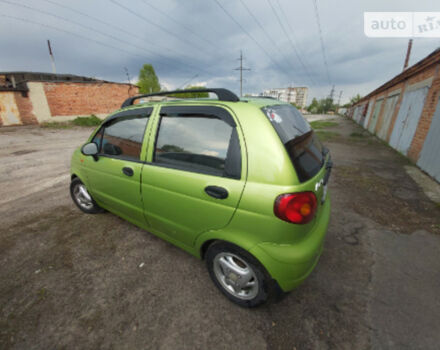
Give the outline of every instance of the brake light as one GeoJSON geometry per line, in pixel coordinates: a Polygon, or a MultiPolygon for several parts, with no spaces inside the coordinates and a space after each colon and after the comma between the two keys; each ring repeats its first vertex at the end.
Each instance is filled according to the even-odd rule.
{"type": "Polygon", "coordinates": [[[299,193],[283,194],[277,197],[274,206],[274,212],[277,217],[285,221],[298,224],[305,224],[311,221],[315,215],[317,207],[317,200],[315,194],[312,192],[301,192],[299,193]]]}

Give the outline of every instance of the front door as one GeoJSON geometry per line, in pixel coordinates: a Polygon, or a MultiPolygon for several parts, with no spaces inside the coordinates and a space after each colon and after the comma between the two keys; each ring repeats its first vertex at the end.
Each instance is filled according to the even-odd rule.
{"type": "Polygon", "coordinates": [[[154,232],[164,235],[177,244],[192,247],[199,233],[225,227],[232,218],[241,196],[245,182],[243,149],[240,145],[239,131],[231,114],[225,108],[205,106],[162,107],[156,120],[157,126],[156,131],[150,141],[151,151],[142,173],[142,194],[147,218],[154,232]]]}
{"type": "Polygon", "coordinates": [[[152,108],[126,111],[114,116],[111,120],[104,124],[92,141],[98,145],[99,153],[96,161],[91,157],[87,157],[85,166],[92,196],[109,210],[125,218],[136,222],[141,225],[145,225],[142,199],[140,193],[140,186],[143,162],[145,151],[142,147],[146,128],[152,108]]]}

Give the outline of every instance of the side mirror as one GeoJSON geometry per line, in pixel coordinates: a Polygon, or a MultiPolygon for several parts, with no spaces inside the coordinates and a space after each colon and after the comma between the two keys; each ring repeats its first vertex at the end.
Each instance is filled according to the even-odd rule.
{"type": "Polygon", "coordinates": [[[84,145],[81,150],[82,154],[86,155],[87,156],[93,156],[94,160],[97,160],[98,158],[97,153],[98,155],[98,148],[96,144],[92,142],[84,145]]]}

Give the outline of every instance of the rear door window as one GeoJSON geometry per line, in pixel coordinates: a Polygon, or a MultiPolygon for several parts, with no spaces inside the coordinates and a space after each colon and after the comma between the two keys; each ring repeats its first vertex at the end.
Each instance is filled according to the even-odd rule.
{"type": "Polygon", "coordinates": [[[233,178],[241,178],[241,151],[235,124],[231,116],[218,108],[194,107],[166,107],[161,110],[160,124],[157,136],[153,162],[159,165],[189,171],[233,178]]]}
{"type": "Polygon", "coordinates": [[[290,105],[284,104],[282,105],[275,105],[264,107],[262,110],[270,121],[286,148],[300,181],[304,182],[314,177],[320,170],[324,163],[326,150],[322,145],[314,133],[310,125],[296,108],[290,105]]]}

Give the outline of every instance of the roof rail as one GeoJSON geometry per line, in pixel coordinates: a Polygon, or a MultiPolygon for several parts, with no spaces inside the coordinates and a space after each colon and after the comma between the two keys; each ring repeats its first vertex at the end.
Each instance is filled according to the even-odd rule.
{"type": "Polygon", "coordinates": [[[204,89],[191,89],[170,91],[166,91],[148,94],[143,94],[134,96],[129,98],[125,100],[121,106],[123,108],[132,105],[134,101],[140,98],[156,96],[164,96],[172,94],[187,93],[196,93],[211,92],[217,95],[219,101],[223,101],[238,102],[240,99],[234,93],[229,90],[222,88],[208,88],[204,89]]]}

